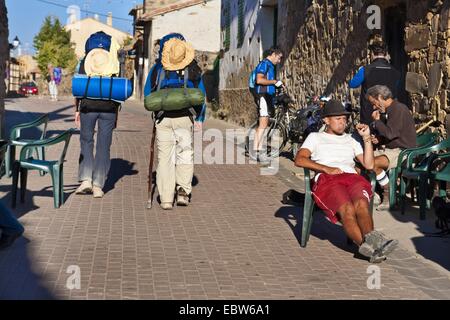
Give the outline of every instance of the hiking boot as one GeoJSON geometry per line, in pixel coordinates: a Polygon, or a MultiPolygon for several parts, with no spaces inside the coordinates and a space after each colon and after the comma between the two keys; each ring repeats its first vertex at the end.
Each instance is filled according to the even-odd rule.
{"type": "Polygon", "coordinates": [[[93,197],[96,198],[102,198],[104,195],[104,193],[100,187],[96,186],[94,186],[93,189],[93,197]]]}
{"type": "Polygon", "coordinates": [[[172,210],[173,208],[173,204],[169,202],[162,202],[160,205],[163,210],[172,210]]]}
{"type": "Polygon", "coordinates": [[[92,193],[92,182],[88,180],[84,180],[78,188],[75,193],[78,194],[88,194],[92,193]]]}
{"type": "Polygon", "coordinates": [[[177,205],[180,206],[188,206],[189,204],[189,196],[185,191],[184,189],[180,187],[177,192],[177,205]]]}
{"type": "Polygon", "coordinates": [[[386,258],[385,256],[380,255],[380,252],[376,251],[371,245],[366,242],[365,242],[363,243],[362,243],[358,250],[359,253],[364,256],[368,258],[370,263],[379,263],[387,259],[386,258]]]}
{"type": "Polygon", "coordinates": [[[381,198],[379,194],[375,192],[373,198],[373,205],[376,206],[380,205],[382,201],[381,202],[381,198]]]}
{"type": "Polygon", "coordinates": [[[382,256],[387,256],[395,250],[395,249],[398,245],[398,240],[389,239],[388,240],[384,234],[376,230],[373,231],[365,235],[365,242],[366,242],[370,245],[371,245],[375,252],[375,255],[382,256]]]}

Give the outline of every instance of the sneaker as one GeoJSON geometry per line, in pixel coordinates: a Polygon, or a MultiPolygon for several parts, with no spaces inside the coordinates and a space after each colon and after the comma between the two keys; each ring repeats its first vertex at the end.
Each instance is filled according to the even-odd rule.
{"type": "Polygon", "coordinates": [[[390,207],[389,194],[385,193],[384,193],[382,197],[381,203],[376,206],[376,210],[379,211],[385,211],[390,209],[390,207]]]}
{"type": "Polygon", "coordinates": [[[177,205],[180,206],[188,206],[189,204],[189,196],[185,191],[184,189],[180,187],[177,192],[177,205]]]}
{"type": "Polygon", "coordinates": [[[83,181],[76,191],[75,193],[78,194],[88,194],[92,193],[92,182],[88,180],[84,180],[86,181],[83,181]]]}
{"type": "Polygon", "coordinates": [[[100,187],[96,186],[94,186],[93,189],[93,197],[96,198],[102,198],[104,195],[104,193],[100,187]]]}
{"type": "Polygon", "coordinates": [[[168,202],[162,202],[160,205],[163,210],[172,210],[173,208],[173,204],[168,202]]]}
{"type": "Polygon", "coordinates": [[[264,154],[261,154],[258,159],[257,161],[262,164],[269,164],[271,162],[271,158],[268,156],[264,154]]]}
{"type": "Polygon", "coordinates": [[[375,192],[373,198],[373,202],[374,206],[376,206],[380,205],[382,201],[381,202],[381,198],[379,194],[375,192]]]}

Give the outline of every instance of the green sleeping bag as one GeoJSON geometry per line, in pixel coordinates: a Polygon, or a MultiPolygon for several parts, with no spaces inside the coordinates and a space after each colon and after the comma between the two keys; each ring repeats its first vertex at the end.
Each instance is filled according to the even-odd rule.
{"type": "Polygon", "coordinates": [[[165,89],[161,89],[152,93],[148,96],[145,97],[144,104],[145,108],[149,111],[155,112],[164,111],[175,111],[193,107],[201,105],[204,103],[205,97],[203,93],[200,89],[196,88],[169,88],[165,89]]]}

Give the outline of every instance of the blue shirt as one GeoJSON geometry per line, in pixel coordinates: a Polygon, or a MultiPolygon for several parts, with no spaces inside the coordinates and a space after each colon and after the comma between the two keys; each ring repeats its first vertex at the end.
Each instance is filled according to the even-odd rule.
{"type": "Polygon", "coordinates": [[[349,82],[349,87],[353,89],[360,87],[365,80],[365,68],[363,67],[361,67],[355,75],[349,82]]]}
{"type": "MultiPolygon", "coordinates": [[[[260,62],[256,68],[256,74],[263,74],[267,80],[275,80],[275,67],[273,63],[269,60],[268,59],[264,59],[264,60],[260,62]]],[[[266,85],[258,85],[257,83],[256,88],[256,92],[260,94],[264,94],[275,95],[276,90],[274,85],[264,86],[266,85]]]]}
{"type": "MultiPolygon", "coordinates": [[[[157,90],[158,83],[157,82],[157,74],[162,71],[162,65],[156,62],[152,67],[147,77],[144,89],[144,96],[149,96],[153,92],[157,90]]],[[[174,79],[177,84],[179,84],[177,72],[170,72],[168,78],[163,80],[160,87],[170,87],[170,84],[174,79]]],[[[196,117],[195,121],[200,122],[204,122],[206,113],[206,101],[202,106],[201,110],[196,117]]],[[[202,77],[198,84],[198,89],[200,89],[206,97],[206,92],[202,77]]],[[[189,80],[186,87],[194,87],[193,83],[189,80]]]]}

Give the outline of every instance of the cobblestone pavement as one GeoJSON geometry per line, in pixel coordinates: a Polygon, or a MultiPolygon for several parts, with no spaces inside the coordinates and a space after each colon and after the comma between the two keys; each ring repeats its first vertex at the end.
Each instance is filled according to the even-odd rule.
{"type": "MultiPolygon", "coordinates": [[[[425,263],[405,249],[398,249],[389,261],[380,265],[381,289],[369,290],[367,284],[369,263],[354,256],[355,248],[347,245],[341,228],[328,223],[318,214],[314,222],[311,239],[306,250],[299,246],[301,208],[280,203],[283,193],[302,184],[283,166],[277,175],[260,175],[260,166],[255,164],[227,165],[196,165],[193,201],[189,207],[166,212],[156,206],[151,210],[146,210],[149,143],[151,133],[150,116],[138,106],[131,104],[121,110],[111,149],[112,165],[104,199],[75,195],[79,149],[79,134],[72,137],[66,159],[64,179],[66,202],[60,209],[53,209],[51,182],[49,177],[30,171],[25,205],[19,203],[14,211],[26,228],[25,234],[10,248],[0,252],[0,299],[32,299],[36,298],[59,299],[430,299],[450,297],[450,283],[448,274],[425,263]],[[71,283],[71,266],[79,266],[81,274],[81,289],[68,290],[67,283],[71,283]]],[[[11,100],[7,102],[7,125],[28,121],[41,113],[50,112],[49,134],[58,133],[74,125],[70,98],[56,103],[36,98],[11,100]]],[[[0,182],[0,197],[9,207],[11,180],[4,177],[0,182]]],[[[206,128],[219,127],[218,121],[207,121],[206,128]]],[[[58,150],[49,150],[48,159],[56,155],[58,150]]]]}

